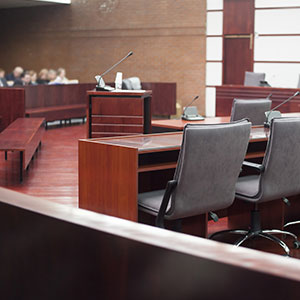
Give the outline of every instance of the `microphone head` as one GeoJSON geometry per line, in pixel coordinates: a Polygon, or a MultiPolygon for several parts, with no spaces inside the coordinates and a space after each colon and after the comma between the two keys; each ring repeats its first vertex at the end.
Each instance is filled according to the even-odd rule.
{"type": "Polygon", "coordinates": [[[297,91],[294,95],[294,96],[298,96],[300,93],[300,91],[297,91]]]}
{"type": "Polygon", "coordinates": [[[133,51],[130,51],[127,56],[128,57],[132,55],[133,55],[133,51]]]}

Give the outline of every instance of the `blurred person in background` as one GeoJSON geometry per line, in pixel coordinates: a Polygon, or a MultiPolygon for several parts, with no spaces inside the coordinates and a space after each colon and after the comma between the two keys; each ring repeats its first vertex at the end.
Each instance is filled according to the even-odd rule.
{"type": "Polygon", "coordinates": [[[29,72],[31,79],[31,85],[37,85],[37,74],[34,70],[30,70],[29,72]]]}
{"type": "Polygon", "coordinates": [[[22,75],[24,71],[22,67],[18,66],[16,67],[15,67],[13,71],[10,73],[6,75],[6,78],[8,85],[14,85],[15,81],[17,81],[21,80],[21,75],[22,75]]]}
{"type": "Polygon", "coordinates": [[[49,83],[48,74],[48,69],[44,68],[40,70],[37,81],[36,80],[37,84],[47,84],[49,83]]]}
{"type": "Polygon", "coordinates": [[[66,72],[64,68],[59,68],[57,71],[57,76],[54,81],[50,82],[50,84],[66,84],[70,81],[66,78],[66,72]]]}
{"type": "Polygon", "coordinates": [[[48,74],[49,85],[50,83],[51,85],[53,81],[54,83],[55,78],[56,80],[57,75],[56,71],[52,69],[49,69],[48,74]]]}
{"type": "Polygon", "coordinates": [[[29,72],[27,71],[23,73],[20,79],[16,79],[14,83],[14,86],[24,86],[31,85],[31,77],[29,72]]]}
{"type": "Polygon", "coordinates": [[[0,69],[0,87],[6,87],[8,86],[7,82],[5,78],[5,70],[1,68],[0,69]]]}

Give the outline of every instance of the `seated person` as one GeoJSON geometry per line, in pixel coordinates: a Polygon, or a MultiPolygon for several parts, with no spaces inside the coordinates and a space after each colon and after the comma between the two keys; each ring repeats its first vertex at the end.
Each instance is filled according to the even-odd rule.
{"type": "Polygon", "coordinates": [[[49,83],[48,74],[48,69],[44,68],[45,69],[41,69],[39,73],[38,79],[36,80],[37,84],[47,84],[49,83]]]}
{"type": "Polygon", "coordinates": [[[57,71],[57,76],[52,82],[51,80],[49,84],[65,84],[69,83],[69,81],[66,77],[66,72],[64,68],[59,68],[57,71]]]}
{"type": "Polygon", "coordinates": [[[24,86],[31,85],[31,77],[28,71],[26,71],[21,75],[21,79],[16,79],[13,86],[24,86]]]}
{"type": "Polygon", "coordinates": [[[18,66],[16,67],[15,67],[12,73],[6,75],[6,78],[8,85],[12,86],[16,80],[21,80],[21,75],[22,75],[24,71],[22,67],[18,66]]]}
{"type": "Polygon", "coordinates": [[[37,85],[37,74],[34,70],[30,70],[29,72],[31,79],[31,85],[37,85]]]}
{"type": "Polygon", "coordinates": [[[57,72],[53,69],[49,69],[48,74],[48,83],[51,84],[53,83],[57,76],[57,72]]]}
{"type": "Polygon", "coordinates": [[[0,87],[6,87],[8,86],[7,82],[5,78],[5,70],[1,68],[0,69],[0,87]]]}

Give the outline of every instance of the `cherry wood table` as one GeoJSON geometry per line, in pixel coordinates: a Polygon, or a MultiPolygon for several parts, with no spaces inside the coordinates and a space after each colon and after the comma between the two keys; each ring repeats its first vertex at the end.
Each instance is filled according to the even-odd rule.
{"type": "Polygon", "coordinates": [[[12,123],[2,132],[0,134],[0,151],[5,151],[5,157],[7,160],[7,151],[20,151],[20,181],[24,180],[23,179],[23,172],[29,164],[34,154],[38,148],[41,144],[41,140],[45,130],[44,124],[45,118],[18,118],[12,123]]]}

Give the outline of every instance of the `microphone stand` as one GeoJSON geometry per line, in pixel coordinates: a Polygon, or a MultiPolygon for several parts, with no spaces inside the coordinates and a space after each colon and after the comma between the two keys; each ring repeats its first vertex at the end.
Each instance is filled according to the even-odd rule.
{"type": "Polygon", "coordinates": [[[104,74],[105,75],[117,66],[126,59],[134,53],[131,50],[128,54],[119,61],[112,66],[100,75],[96,75],[95,78],[97,82],[96,90],[99,91],[110,91],[114,89],[110,87],[105,85],[105,83],[103,79],[104,74]]]}
{"type": "Polygon", "coordinates": [[[190,105],[200,97],[198,96],[197,96],[184,108],[183,113],[181,117],[184,120],[193,121],[200,120],[204,120],[204,116],[203,118],[200,114],[199,116],[196,106],[192,106],[190,105]]]}
{"type": "Polygon", "coordinates": [[[265,111],[266,121],[264,123],[264,127],[269,128],[270,126],[271,120],[274,118],[280,118],[281,116],[281,115],[280,111],[276,111],[276,109],[280,107],[286,103],[290,101],[294,98],[300,94],[300,92],[298,91],[293,95],[291,96],[283,102],[278,105],[271,110],[266,112],[265,111]]]}

